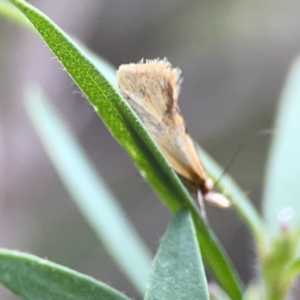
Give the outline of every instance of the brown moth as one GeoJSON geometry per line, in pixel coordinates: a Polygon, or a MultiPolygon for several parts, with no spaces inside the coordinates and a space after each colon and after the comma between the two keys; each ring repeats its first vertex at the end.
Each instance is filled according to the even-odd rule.
{"type": "Polygon", "coordinates": [[[228,207],[231,203],[221,194],[212,192],[213,185],[212,181],[207,175],[204,167],[198,155],[193,141],[188,132],[183,118],[177,103],[180,91],[180,87],[182,80],[180,76],[181,72],[179,68],[172,68],[171,64],[165,59],[161,60],[148,60],[144,62],[121,65],[117,73],[117,78],[119,90],[122,95],[140,119],[166,158],[171,167],[183,178],[194,185],[198,191],[198,196],[199,204],[201,205],[202,198],[212,205],[220,207],[228,207]]]}

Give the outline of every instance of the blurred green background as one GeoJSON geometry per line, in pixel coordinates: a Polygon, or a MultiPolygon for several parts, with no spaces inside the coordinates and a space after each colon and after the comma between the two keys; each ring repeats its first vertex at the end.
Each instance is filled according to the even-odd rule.
{"type": "MultiPolygon", "coordinates": [[[[272,127],[278,101],[289,68],[300,50],[300,1],[259,1],[133,0],[67,0],[59,1],[37,0],[30,1],[49,16],[65,30],[86,44],[94,51],[117,67],[123,63],[136,62],[143,58],[167,57],[173,65],[182,69],[184,78],[180,100],[180,105],[191,135],[224,166],[240,143],[248,136],[259,130],[272,127]]],[[[133,297],[139,297],[108,256],[100,243],[68,196],[46,154],[25,112],[23,101],[23,89],[28,82],[38,82],[74,130],[93,162],[116,196],[153,253],[157,250],[159,240],[166,228],[170,215],[141,177],[126,154],[113,139],[100,120],[42,41],[36,34],[0,17],[0,243],[2,247],[30,252],[90,275],[107,283],[133,297]]],[[[209,208],[209,219],[245,282],[256,276],[254,243],[244,225],[232,210],[222,211],[209,208]]],[[[270,137],[264,136],[250,141],[231,166],[229,171],[259,208],[266,159],[270,137]]],[[[0,299],[17,299],[12,294],[0,286],[0,299]]]]}

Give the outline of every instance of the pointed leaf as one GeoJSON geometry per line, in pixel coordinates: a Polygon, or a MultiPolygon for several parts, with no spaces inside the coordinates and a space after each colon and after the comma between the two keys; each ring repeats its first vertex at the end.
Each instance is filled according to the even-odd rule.
{"type": "Polygon", "coordinates": [[[241,284],[224,251],[213,234],[206,227],[192,199],[164,158],[156,146],[139,120],[128,105],[103,76],[79,50],[65,33],[64,33],[48,18],[32,6],[21,0],[11,0],[27,17],[31,21],[42,36],[50,48],[55,54],[73,79],[78,85],[87,97],[111,132],[118,141],[127,151],[139,169],[168,208],[174,212],[183,207],[188,207],[193,213],[197,230],[198,240],[201,246],[203,257],[205,258],[223,289],[234,299],[241,299],[241,284]]]}
{"type": "Polygon", "coordinates": [[[279,107],[275,128],[273,141],[266,175],[263,206],[263,213],[266,221],[268,232],[273,238],[279,230],[280,225],[286,226],[287,224],[290,228],[300,230],[300,224],[299,204],[300,194],[300,186],[299,182],[300,178],[300,138],[299,140],[300,124],[300,59],[298,59],[293,66],[291,70],[285,87],[279,107]]]}
{"type": "Polygon", "coordinates": [[[153,270],[148,285],[145,300],[177,300],[184,299],[203,300],[208,299],[208,293],[207,284],[197,239],[191,214],[188,210],[182,210],[175,214],[170,224],[166,233],[162,239],[154,261],[153,270]]]}
{"type": "Polygon", "coordinates": [[[130,300],[126,296],[103,283],[99,282],[88,276],[79,273],[67,268],[39,258],[35,256],[15,251],[0,249],[0,282],[2,283],[12,291],[26,300],[42,300],[40,299],[54,300],[130,300]]]}

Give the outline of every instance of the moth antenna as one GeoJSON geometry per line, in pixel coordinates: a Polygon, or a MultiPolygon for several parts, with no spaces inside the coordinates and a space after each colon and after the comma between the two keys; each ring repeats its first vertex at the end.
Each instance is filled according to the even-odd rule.
{"type": "Polygon", "coordinates": [[[274,130],[269,128],[270,129],[265,129],[259,130],[251,134],[240,143],[237,147],[233,153],[233,154],[225,166],[221,174],[218,179],[214,182],[213,187],[214,190],[216,186],[217,186],[224,175],[226,174],[233,162],[241,152],[248,143],[254,138],[264,135],[272,135],[274,132],[274,130]]]}

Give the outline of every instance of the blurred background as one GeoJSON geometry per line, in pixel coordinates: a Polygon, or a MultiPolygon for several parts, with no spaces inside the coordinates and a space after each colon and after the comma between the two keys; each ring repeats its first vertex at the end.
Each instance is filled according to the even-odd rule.
{"type": "MultiPolygon", "coordinates": [[[[117,67],[123,63],[136,62],[143,58],[167,57],[172,64],[182,69],[184,79],[180,99],[180,106],[192,136],[199,143],[224,167],[235,150],[246,137],[261,129],[272,128],[277,105],[288,70],[300,51],[300,2],[291,0],[281,1],[254,1],[142,0],[66,0],[62,1],[34,0],[30,1],[56,22],[60,27],[80,40],[95,52],[117,67]]],[[[40,84],[48,97],[74,130],[93,163],[115,195],[152,252],[156,250],[170,218],[170,214],[143,180],[127,155],[111,136],[101,121],[53,56],[38,35],[0,16],[0,247],[20,250],[32,253],[90,275],[111,285],[131,297],[140,298],[109,257],[101,244],[73,203],[50,162],[25,112],[23,101],[23,89],[27,83],[33,81],[40,84]]],[[[232,210],[222,211],[209,208],[209,221],[225,247],[246,285],[256,275],[254,245],[246,227],[232,210]]],[[[270,140],[268,135],[251,140],[232,164],[229,172],[247,193],[259,210],[264,173],[270,140]]],[[[0,286],[0,299],[18,299],[0,286]]]]}

